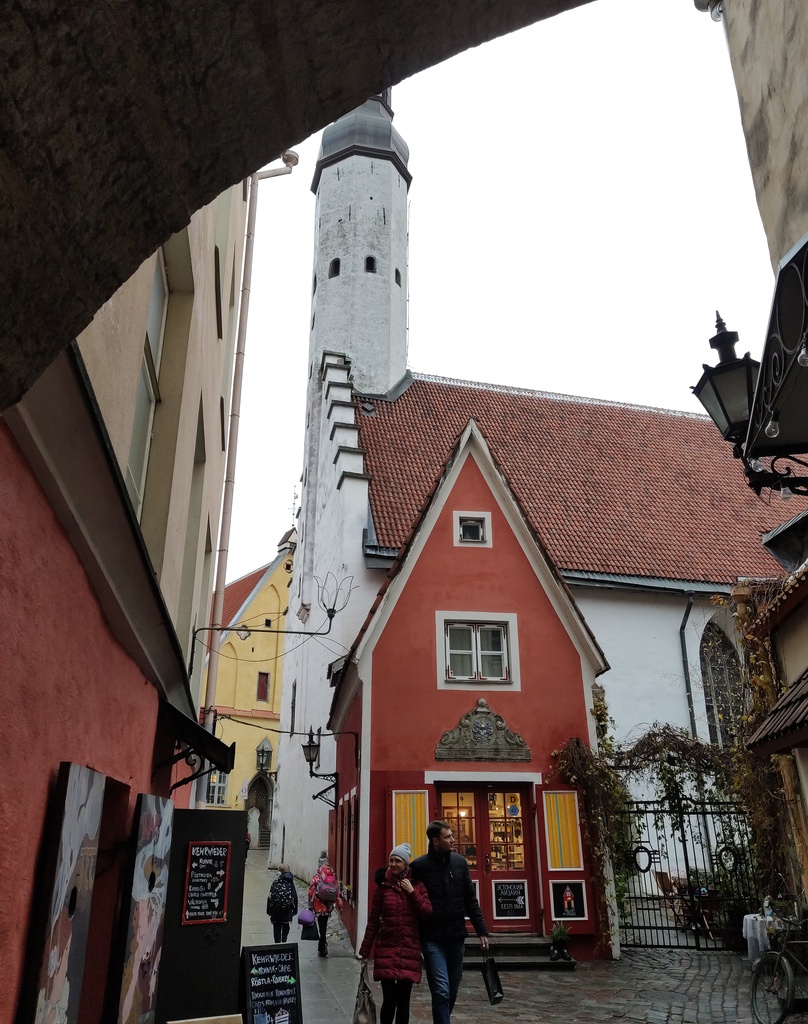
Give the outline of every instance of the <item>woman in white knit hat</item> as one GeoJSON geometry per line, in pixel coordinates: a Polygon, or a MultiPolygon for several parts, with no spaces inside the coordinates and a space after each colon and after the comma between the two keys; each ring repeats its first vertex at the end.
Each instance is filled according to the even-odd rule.
{"type": "Polygon", "coordinates": [[[405,842],[391,849],[388,867],[375,893],[359,955],[364,961],[368,958],[375,943],[374,966],[374,979],[382,983],[383,1001],[380,1012],[380,1024],[408,1024],[411,986],[421,980],[421,956],[419,924],[431,914],[431,904],[425,888],[421,882],[412,882],[410,875],[411,846],[405,842]]]}

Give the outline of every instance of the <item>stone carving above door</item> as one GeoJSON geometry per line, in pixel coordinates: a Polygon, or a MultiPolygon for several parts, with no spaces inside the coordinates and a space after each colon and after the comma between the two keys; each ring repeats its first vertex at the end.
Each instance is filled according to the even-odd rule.
{"type": "Polygon", "coordinates": [[[463,715],[455,728],[444,733],[435,749],[435,758],[439,761],[531,761],[531,752],[523,737],[509,728],[503,717],[492,710],[485,699],[479,698],[473,710],[463,715]]]}

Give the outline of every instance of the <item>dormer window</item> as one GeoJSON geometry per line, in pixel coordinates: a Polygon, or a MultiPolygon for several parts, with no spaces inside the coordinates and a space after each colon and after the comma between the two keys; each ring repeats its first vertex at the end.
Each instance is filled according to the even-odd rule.
{"type": "Polygon", "coordinates": [[[328,275],[330,279],[339,276],[340,276],[340,258],[335,258],[330,262],[328,275]]]}
{"type": "Polygon", "coordinates": [[[492,547],[491,522],[491,516],[489,512],[464,511],[454,511],[453,516],[454,546],[469,546],[492,547]]]}
{"type": "Polygon", "coordinates": [[[372,256],[367,256],[365,259],[365,272],[376,274],[376,258],[372,256]]]}

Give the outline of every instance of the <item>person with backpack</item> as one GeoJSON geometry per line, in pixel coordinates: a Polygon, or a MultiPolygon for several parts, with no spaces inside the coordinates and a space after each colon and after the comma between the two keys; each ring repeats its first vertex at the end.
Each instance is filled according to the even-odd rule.
{"type": "Polygon", "coordinates": [[[293,876],[287,864],[280,864],[279,869],[279,875],[271,885],[267,901],[267,912],[273,925],[274,943],[283,943],[287,941],[291,922],[298,910],[298,895],[293,876]]]}
{"type": "Polygon", "coordinates": [[[421,981],[421,948],[419,930],[421,923],[431,915],[432,907],[423,882],[412,882],[410,868],[411,846],[407,843],[402,843],[391,850],[388,866],[375,892],[364,937],[359,950],[359,958],[365,963],[374,947],[374,979],[381,982],[383,997],[379,1024],[408,1024],[412,985],[421,981]]]}
{"type": "Polygon", "coordinates": [[[318,956],[326,958],[328,954],[327,943],[327,928],[330,915],[335,906],[340,910],[342,906],[342,900],[339,894],[339,888],[335,874],[328,862],[328,856],[326,851],[322,851],[318,864],[318,868],[310,884],[308,898],[309,908],[315,911],[319,934],[318,951],[318,956]]]}

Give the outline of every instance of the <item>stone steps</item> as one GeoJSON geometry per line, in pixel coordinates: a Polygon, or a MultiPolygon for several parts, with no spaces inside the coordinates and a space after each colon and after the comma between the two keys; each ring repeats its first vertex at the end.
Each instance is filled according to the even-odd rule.
{"type": "Polygon", "coordinates": [[[489,936],[490,948],[486,955],[475,936],[470,936],[465,946],[464,963],[464,970],[481,970],[484,955],[493,956],[499,970],[504,972],[515,970],[523,971],[536,970],[570,971],[575,969],[575,960],[550,960],[551,939],[528,934],[502,935],[489,936]]]}

